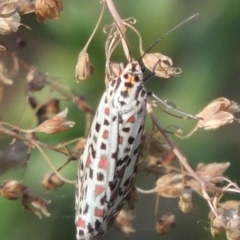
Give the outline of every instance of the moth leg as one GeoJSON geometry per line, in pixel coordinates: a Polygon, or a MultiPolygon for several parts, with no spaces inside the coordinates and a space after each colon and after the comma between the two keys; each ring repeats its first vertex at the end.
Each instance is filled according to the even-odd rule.
{"type": "Polygon", "coordinates": [[[195,119],[197,120],[202,119],[194,115],[192,115],[180,110],[172,103],[166,100],[163,100],[157,97],[154,93],[150,92],[147,93],[148,97],[152,97],[153,98],[163,105],[163,107],[159,106],[160,109],[166,113],[175,117],[186,119],[195,119]],[[172,113],[169,111],[172,111],[176,113],[172,113]],[[174,114],[177,113],[181,115],[174,114]],[[164,107],[166,108],[163,108],[164,107]]]}

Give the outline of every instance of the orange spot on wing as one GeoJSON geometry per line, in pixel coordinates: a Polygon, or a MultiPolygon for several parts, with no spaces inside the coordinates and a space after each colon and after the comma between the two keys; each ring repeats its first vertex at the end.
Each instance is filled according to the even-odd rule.
{"type": "Polygon", "coordinates": [[[96,186],[95,191],[96,195],[97,195],[101,194],[104,190],[105,189],[101,186],[96,186]]]}
{"type": "Polygon", "coordinates": [[[91,159],[90,155],[88,155],[86,163],[86,167],[89,167],[91,163],[91,159]]]}
{"type": "Polygon", "coordinates": [[[85,228],[85,221],[80,218],[77,220],[77,226],[83,228],[85,228]]]}
{"type": "Polygon", "coordinates": [[[128,119],[128,123],[129,122],[133,124],[135,121],[136,120],[134,116],[132,116],[128,119]]]}
{"type": "Polygon", "coordinates": [[[96,209],[95,210],[95,216],[97,217],[101,217],[101,219],[104,215],[104,210],[96,209]]]}
{"type": "Polygon", "coordinates": [[[99,168],[104,169],[107,167],[107,157],[106,156],[102,156],[99,163],[99,168]]]}
{"type": "Polygon", "coordinates": [[[118,139],[118,143],[121,144],[122,144],[123,140],[123,137],[119,136],[118,139]]]}
{"type": "Polygon", "coordinates": [[[104,113],[107,115],[111,114],[110,113],[110,108],[106,107],[108,108],[105,108],[104,113]]]}
{"type": "Polygon", "coordinates": [[[105,139],[108,139],[109,133],[109,131],[105,130],[103,133],[102,137],[105,139]]]}

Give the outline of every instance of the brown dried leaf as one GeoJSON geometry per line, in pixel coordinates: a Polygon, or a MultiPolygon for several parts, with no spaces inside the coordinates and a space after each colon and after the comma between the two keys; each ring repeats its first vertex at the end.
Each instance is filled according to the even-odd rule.
{"type": "Polygon", "coordinates": [[[172,214],[166,214],[162,216],[161,219],[159,219],[156,223],[156,231],[161,234],[163,234],[167,233],[174,228],[175,228],[176,224],[175,220],[175,216],[172,214]]]}
{"type": "Polygon", "coordinates": [[[89,78],[93,73],[94,72],[94,68],[90,62],[88,53],[84,50],[79,53],[79,54],[77,63],[75,69],[75,75],[78,80],[85,80],[89,78]]]}
{"type": "Polygon", "coordinates": [[[225,98],[221,97],[213,101],[209,104],[198,114],[197,113],[197,117],[202,118],[198,123],[197,126],[198,128],[202,128],[206,130],[212,130],[233,122],[234,118],[233,114],[240,111],[238,104],[225,98]]]}
{"type": "Polygon", "coordinates": [[[134,232],[135,232],[135,230],[132,226],[131,222],[134,218],[134,216],[132,216],[130,212],[128,212],[125,210],[121,210],[116,218],[114,222],[114,227],[115,227],[121,230],[127,234],[134,232]]]}
{"type": "Polygon", "coordinates": [[[74,126],[75,123],[72,121],[68,121],[67,117],[68,109],[66,108],[65,110],[56,115],[52,118],[41,123],[36,129],[37,132],[41,132],[49,134],[52,134],[61,132],[69,128],[74,126]]]}
{"type": "Polygon", "coordinates": [[[46,200],[37,196],[34,195],[27,191],[23,194],[22,204],[24,208],[38,216],[41,220],[42,216],[42,214],[48,217],[50,216],[50,214],[47,209],[47,205],[51,202],[50,200],[46,200]]]}
{"type": "Polygon", "coordinates": [[[60,12],[64,9],[63,8],[61,0],[36,0],[35,7],[35,12],[37,16],[37,20],[41,23],[45,23],[46,19],[46,18],[58,20],[60,16],[60,12]]]}
{"type": "Polygon", "coordinates": [[[11,200],[16,200],[22,197],[23,193],[27,188],[24,184],[16,180],[12,179],[7,179],[9,180],[5,180],[3,184],[0,187],[0,193],[3,197],[8,199],[11,200]]]}
{"type": "Polygon", "coordinates": [[[166,174],[157,180],[155,190],[158,194],[164,197],[171,198],[173,198],[180,197],[182,193],[182,187],[183,189],[182,180],[182,175],[180,174],[168,173],[166,174]]]}
{"type": "Polygon", "coordinates": [[[179,68],[173,68],[172,65],[172,59],[166,56],[159,53],[148,53],[144,55],[143,60],[144,65],[152,72],[155,73],[156,76],[164,78],[168,78],[171,76],[176,76],[178,75],[183,71],[179,68]]]}
{"type": "MultiPolygon", "coordinates": [[[[207,180],[212,182],[210,183],[218,183],[223,181],[223,179],[221,177],[222,175],[227,169],[230,165],[229,161],[225,163],[210,163],[208,164],[200,163],[197,165],[196,172],[202,179],[206,179],[207,180]]],[[[200,184],[194,179],[190,179],[187,181],[187,185],[189,186],[196,192],[200,195],[202,195],[202,188],[200,184]]]]}
{"type": "MultiPolygon", "coordinates": [[[[222,175],[227,169],[230,165],[230,162],[225,162],[227,163],[208,163],[210,164],[199,163],[197,166],[196,171],[199,176],[204,179],[208,179],[213,177],[216,176],[222,175]]],[[[213,182],[218,182],[217,180],[213,182]]]]}

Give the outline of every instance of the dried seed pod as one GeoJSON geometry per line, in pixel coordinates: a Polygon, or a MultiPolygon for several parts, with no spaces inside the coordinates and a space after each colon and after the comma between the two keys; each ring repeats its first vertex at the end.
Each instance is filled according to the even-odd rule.
{"type": "Polygon", "coordinates": [[[54,173],[49,173],[45,174],[43,178],[42,183],[45,188],[49,190],[55,189],[60,187],[63,186],[64,182],[60,177],[59,179],[59,176],[54,173]]]}
{"type": "Polygon", "coordinates": [[[166,214],[162,216],[161,219],[159,219],[156,223],[156,231],[161,234],[163,234],[167,233],[174,228],[175,228],[176,224],[175,220],[175,216],[172,214],[166,214]]]}
{"type": "Polygon", "coordinates": [[[211,212],[209,215],[211,226],[210,231],[211,229],[211,233],[213,237],[217,237],[219,235],[223,232],[225,231],[225,227],[227,223],[228,220],[227,220],[226,216],[222,215],[220,215],[217,217],[211,212]]]}
{"type": "Polygon", "coordinates": [[[46,120],[50,119],[51,118],[58,113],[60,109],[59,100],[54,98],[49,100],[48,102],[43,105],[37,102],[36,98],[35,98],[31,96],[30,95],[28,99],[29,103],[34,110],[37,109],[36,113],[38,120],[38,124],[40,124],[46,120]],[[38,106],[40,105],[41,107],[38,106]]]}
{"type": "Polygon", "coordinates": [[[40,91],[41,90],[45,87],[46,83],[46,80],[47,76],[39,71],[36,67],[31,67],[28,73],[26,78],[27,80],[28,86],[28,90],[32,92],[40,91]]]}
{"type": "Polygon", "coordinates": [[[172,59],[162,54],[158,53],[148,53],[144,55],[143,60],[144,65],[152,72],[155,73],[156,76],[164,78],[168,78],[171,76],[176,76],[178,75],[183,71],[179,68],[173,68],[172,65],[172,59]]]}
{"type": "Polygon", "coordinates": [[[114,227],[115,227],[121,230],[127,234],[134,232],[135,232],[135,230],[132,226],[131,222],[134,218],[134,216],[132,216],[130,212],[128,212],[125,210],[121,210],[116,218],[114,222],[114,227]]]}
{"type": "Polygon", "coordinates": [[[193,208],[192,197],[192,189],[190,187],[186,186],[185,186],[183,190],[181,197],[180,195],[179,207],[182,212],[187,213],[191,213],[193,208]]]}
{"type": "Polygon", "coordinates": [[[37,16],[37,20],[41,23],[45,23],[46,19],[46,18],[58,20],[60,16],[60,12],[64,9],[63,8],[61,0],[36,0],[35,7],[35,12],[37,16]]]}
{"type": "Polygon", "coordinates": [[[77,63],[75,69],[75,75],[78,80],[85,80],[89,78],[93,73],[94,72],[94,68],[91,64],[90,62],[88,53],[84,50],[79,53],[79,54],[77,63]]]}
{"type": "Polygon", "coordinates": [[[228,240],[240,240],[240,217],[238,215],[234,215],[236,216],[233,216],[233,218],[229,219],[227,223],[227,227],[226,234],[228,240]]]}
{"type": "Polygon", "coordinates": [[[8,199],[11,200],[16,200],[22,197],[23,193],[27,188],[25,185],[17,180],[11,179],[7,179],[9,180],[5,180],[3,184],[0,187],[0,192],[3,197],[8,199]]]}
{"type": "Polygon", "coordinates": [[[47,209],[47,205],[51,202],[50,200],[46,200],[37,196],[34,195],[28,191],[25,191],[23,195],[22,204],[24,208],[38,216],[41,220],[42,216],[42,214],[48,217],[50,216],[50,214],[47,209]]]}
{"type": "Polygon", "coordinates": [[[65,110],[56,115],[50,119],[45,121],[39,125],[36,129],[37,132],[42,132],[48,134],[52,134],[61,132],[69,128],[73,127],[75,123],[72,121],[68,121],[67,117],[68,109],[66,108],[65,110]]]}
{"type": "Polygon", "coordinates": [[[197,124],[197,128],[202,128],[205,130],[212,130],[233,122],[234,118],[233,114],[240,111],[240,109],[239,105],[235,102],[231,101],[226,98],[221,97],[213,101],[209,104],[198,114],[197,113],[197,117],[201,118],[197,124]]]}
{"type": "Polygon", "coordinates": [[[0,10],[0,34],[5,35],[9,34],[13,32],[16,32],[21,24],[20,21],[21,20],[20,17],[19,13],[17,12],[18,6],[18,2],[6,2],[6,1],[3,3],[1,3],[0,10]]]}

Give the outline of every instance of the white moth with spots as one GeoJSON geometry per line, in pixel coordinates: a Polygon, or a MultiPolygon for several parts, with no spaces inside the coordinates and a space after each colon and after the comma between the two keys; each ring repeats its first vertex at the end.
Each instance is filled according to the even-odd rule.
{"type": "Polygon", "coordinates": [[[143,75],[140,64],[136,61],[132,61],[122,68],[121,73],[119,77],[110,81],[100,103],[91,128],[86,145],[80,160],[78,174],[76,191],[75,220],[77,231],[77,240],[89,240],[101,235],[107,231],[110,227],[124,204],[126,197],[133,187],[137,170],[139,151],[145,120],[146,110],[147,93],[143,85],[143,75]]]}

